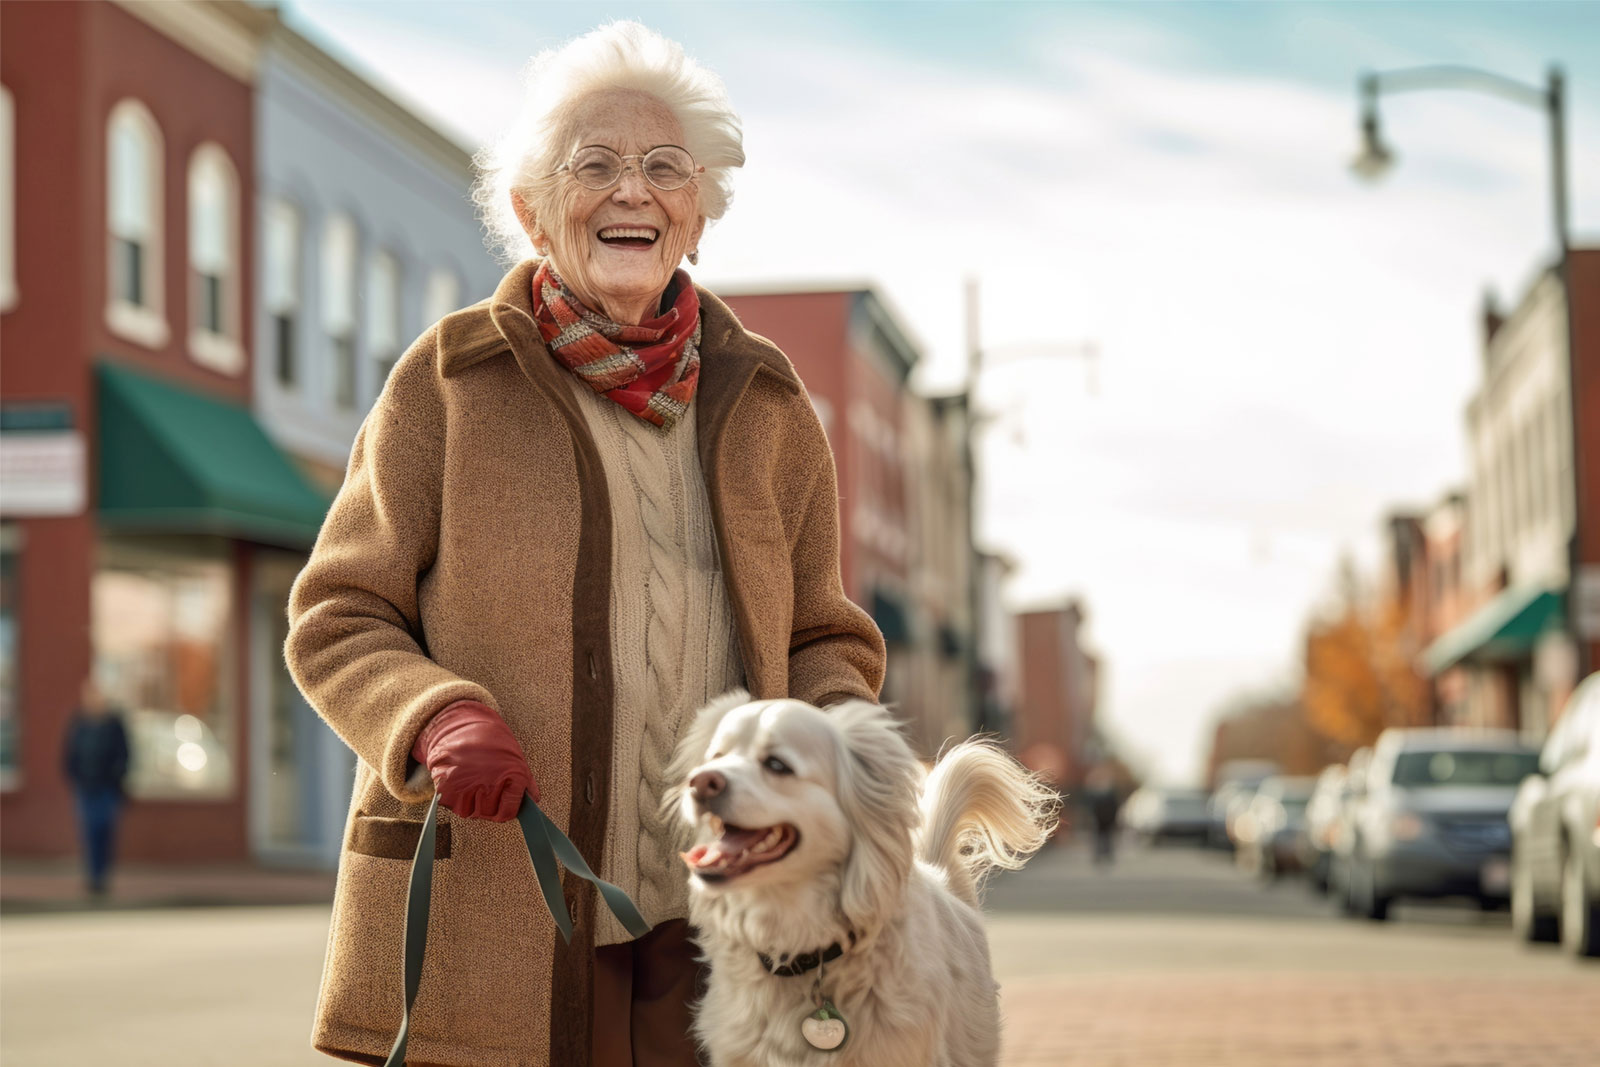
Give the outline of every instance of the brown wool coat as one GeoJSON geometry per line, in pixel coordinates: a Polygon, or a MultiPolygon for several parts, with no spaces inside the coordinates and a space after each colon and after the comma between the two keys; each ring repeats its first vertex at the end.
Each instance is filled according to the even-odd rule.
{"type": "MultiPolygon", "coordinates": [[[[607,802],[611,781],[610,569],[612,532],[603,467],[562,367],[545,350],[531,316],[532,260],[511,269],[490,299],[445,317],[404,354],[355,440],[346,477],[290,598],[286,662],[305,696],[359,757],[313,1034],[317,1049],[355,1062],[382,1063],[401,1021],[403,921],[409,862],[432,790],[424,775],[408,776],[409,751],[424,722],[454,700],[478,699],[500,712],[523,747],[542,792],[541,806],[598,870],[605,849],[607,802]]],[[[791,364],[773,344],[744,330],[727,306],[702,288],[702,371],[698,394],[698,442],[749,690],[758,698],[792,695],[819,705],[847,697],[875,698],[882,681],[885,647],[870,618],[843,595],[839,571],[837,482],[827,440],[791,364]]],[[[574,1066],[588,1061],[594,890],[568,876],[565,890],[577,924],[572,946],[563,946],[540,897],[517,825],[456,818],[442,808],[427,956],[412,1025],[409,1062],[467,1067],[574,1066]]]]}

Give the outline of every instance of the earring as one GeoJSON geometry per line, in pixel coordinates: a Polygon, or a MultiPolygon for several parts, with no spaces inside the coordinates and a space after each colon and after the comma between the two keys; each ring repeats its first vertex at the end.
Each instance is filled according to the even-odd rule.
{"type": "Polygon", "coordinates": [[[690,251],[687,255],[687,257],[691,265],[698,265],[698,249],[690,251]]]}

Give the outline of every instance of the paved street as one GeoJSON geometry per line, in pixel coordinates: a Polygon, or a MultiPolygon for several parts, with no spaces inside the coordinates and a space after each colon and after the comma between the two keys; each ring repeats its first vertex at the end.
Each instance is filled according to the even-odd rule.
{"type": "Polygon", "coordinates": [[[1338,918],[1297,879],[1266,887],[1239,875],[1221,855],[1165,849],[1125,851],[1113,872],[1096,871],[1079,850],[1055,850],[990,887],[991,943],[1007,1018],[1006,1067],[1267,1067],[1366,1064],[1388,1067],[1564,1067],[1600,1063],[1600,967],[1572,962],[1547,947],[1525,948],[1512,940],[1506,915],[1455,905],[1399,905],[1387,925],[1338,918]]]}
{"type": "MultiPolygon", "coordinates": [[[[1600,967],[1576,965],[1550,950],[1526,950],[1512,942],[1504,915],[1441,907],[1402,907],[1386,926],[1335,919],[1296,882],[1264,889],[1233,871],[1222,858],[1179,850],[1129,854],[1110,874],[1093,870],[1078,851],[1056,850],[991,887],[991,941],[1007,1015],[1007,1067],[1168,1067],[1365,1064],[1411,1067],[1552,1067],[1595,1063],[1600,1050],[1600,967]]],[[[0,920],[0,991],[4,1012],[0,1057],[8,1067],[69,1067],[114,1062],[127,1067],[305,1067],[328,1063],[305,1046],[328,917],[321,907],[285,906],[260,908],[193,908],[12,915],[0,920]]]]}

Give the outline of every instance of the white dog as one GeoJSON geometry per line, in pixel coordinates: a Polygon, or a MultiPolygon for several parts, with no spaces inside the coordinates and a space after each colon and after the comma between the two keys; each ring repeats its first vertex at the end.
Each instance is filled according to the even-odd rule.
{"type": "Polygon", "coordinates": [[[696,1015],[695,1030],[714,1067],[982,1067],[998,1060],[1000,1016],[977,891],[992,867],[1017,868],[1044,843],[1054,822],[1057,797],[994,745],[972,740],[952,748],[927,775],[885,708],[853,701],[824,710],[790,699],[755,701],[736,691],[702,710],[678,746],[667,808],[678,810],[693,846],[682,855],[690,871],[690,918],[711,969],[710,984],[696,1015]]]}

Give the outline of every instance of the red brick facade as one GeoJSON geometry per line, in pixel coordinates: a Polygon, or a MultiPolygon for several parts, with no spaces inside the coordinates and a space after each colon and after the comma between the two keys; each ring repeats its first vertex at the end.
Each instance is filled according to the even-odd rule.
{"type": "Polygon", "coordinates": [[[1082,632],[1086,617],[1080,604],[1074,601],[1059,608],[1021,613],[1017,618],[1022,681],[1012,728],[1014,750],[1023,762],[1065,788],[1075,787],[1082,779],[1093,756],[1088,747],[1093,730],[1098,692],[1098,660],[1083,647],[1082,632]]]}
{"type": "Polygon", "coordinates": [[[832,291],[732,294],[725,298],[747,328],[778,343],[795,365],[827,429],[839,476],[842,571],[846,594],[875,615],[889,642],[890,664],[883,699],[893,704],[912,697],[905,646],[910,642],[885,613],[907,619],[911,603],[911,553],[913,530],[907,491],[908,463],[903,405],[914,355],[874,290],[857,289],[832,291]]]}
{"type": "MultiPolygon", "coordinates": [[[[91,585],[98,533],[95,515],[95,362],[110,360],[236,401],[249,401],[250,373],[220,374],[194,361],[189,354],[188,171],[193,150],[208,141],[223,148],[238,179],[237,337],[250,338],[253,129],[252,87],[110,3],[7,4],[0,44],[0,80],[12,96],[14,106],[17,304],[0,319],[0,342],[5,354],[3,400],[7,406],[43,403],[65,406],[87,443],[88,508],[75,515],[6,518],[19,543],[16,588],[20,637],[17,688],[19,754],[17,782],[0,799],[7,855],[70,853],[76,846],[72,801],[59,767],[62,731],[91,667],[91,585]],[[115,335],[108,329],[107,120],[117,102],[133,97],[152,113],[161,133],[164,310],[170,339],[156,351],[115,335]]],[[[123,823],[119,853],[134,859],[243,858],[247,851],[244,798],[248,793],[245,729],[234,739],[235,788],[226,800],[133,803],[123,823]]],[[[232,686],[240,724],[244,721],[249,552],[235,542],[232,686]]]]}

